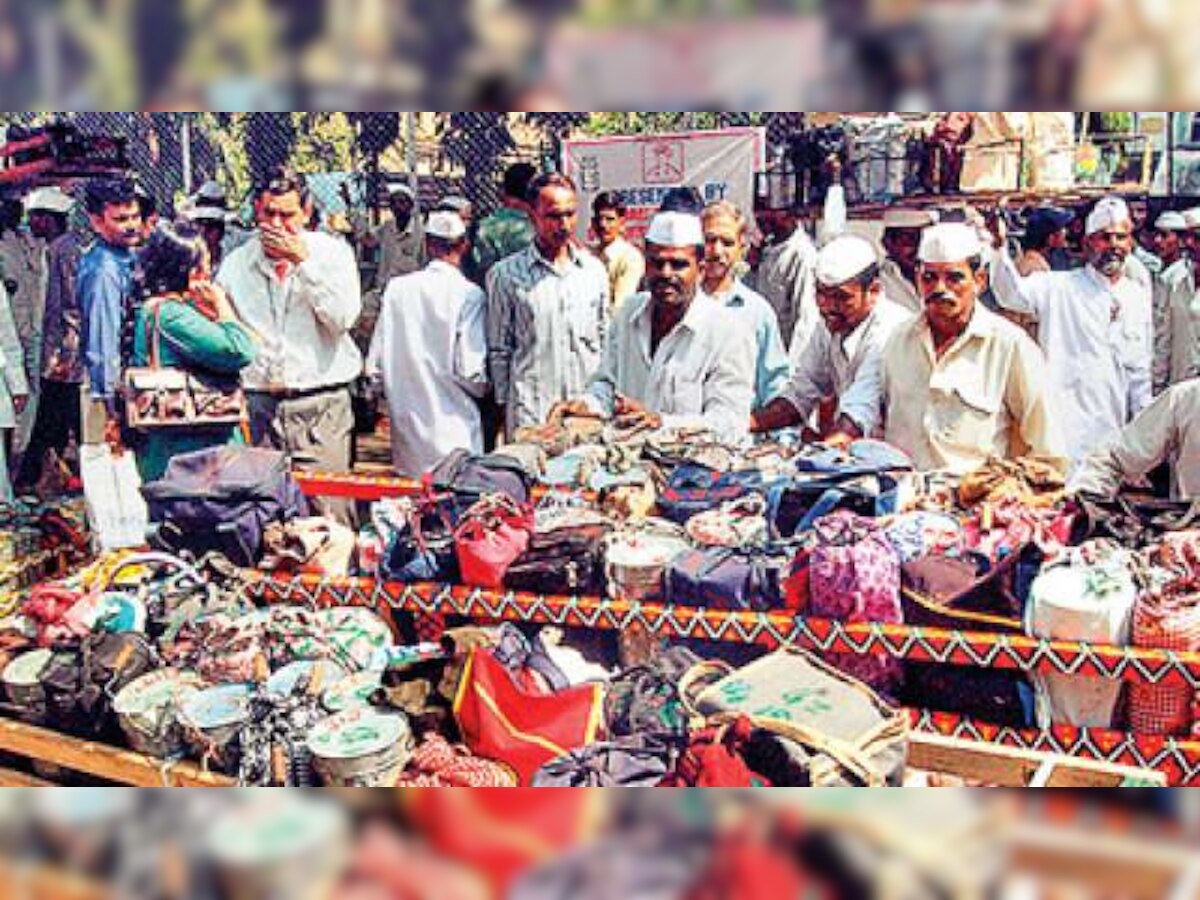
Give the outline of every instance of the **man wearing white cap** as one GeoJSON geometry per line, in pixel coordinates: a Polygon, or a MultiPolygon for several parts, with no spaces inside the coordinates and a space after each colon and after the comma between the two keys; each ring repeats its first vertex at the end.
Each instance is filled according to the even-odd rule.
{"type": "Polygon", "coordinates": [[[609,277],[602,263],[577,245],[578,197],[574,183],[564,175],[551,173],[536,177],[528,189],[536,238],[530,246],[497,262],[487,276],[489,371],[497,402],[503,411],[506,436],[511,440],[518,429],[543,425],[554,406],[582,393],[600,365],[609,323],[609,277]]]}
{"type": "Polygon", "coordinates": [[[423,270],[394,279],[386,288],[366,365],[366,375],[381,381],[389,405],[393,466],[400,475],[419,478],[456,448],[479,454],[484,449],[479,401],[487,389],[486,365],[485,296],[481,289],[466,279],[460,270],[470,248],[465,224],[457,214],[447,211],[432,212],[424,229],[430,262],[423,270]]]}
{"type": "Polygon", "coordinates": [[[413,189],[405,183],[393,182],[387,186],[387,196],[391,217],[376,230],[373,236],[378,246],[379,266],[374,284],[380,291],[385,290],[392,279],[419,270],[424,263],[424,240],[421,221],[413,189]]]}
{"type": "Polygon", "coordinates": [[[750,430],[758,433],[805,423],[824,398],[837,397],[837,418],[831,433],[820,436],[834,444],[872,435],[879,429],[882,400],[881,364],[884,347],[895,330],[912,317],[907,312],[885,298],[879,274],[879,261],[873,244],[865,238],[849,234],[833,238],[818,253],[815,269],[816,302],[822,321],[818,324],[793,376],[778,398],[754,413],[750,430]]]}
{"type": "Polygon", "coordinates": [[[923,313],[923,306],[916,282],[918,252],[923,231],[938,221],[937,215],[933,211],[894,207],[886,210],[883,219],[884,232],[881,243],[888,257],[881,266],[881,277],[884,293],[891,301],[914,314],[923,313]]]}
{"type": "Polygon", "coordinates": [[[26,199],[30,232],[43,246],[44,272],[37,311],[41,318],[40,337],[36,363],[28,372],[32,394],[21,422],[29,431],[19,435],[18,445],[24,447],[14,483],[23,490],[31,488],[40,477],[45,451],[52,448],[61,453],[67,445],[71,433],[80,434],[78,389],[83,377],[79,362],[81,324],[75,294],[74,276],[87,243],[85,236],[69,230],[69,217],[74,200],[56,186],[35,189],[26,199]]]}
{"type": "Polygon", "coordinates": [[[1153,235],[1153,243],[1159,265],[1153,276],[1152,287],[1154,342],[1153,382],[1155,394],[1160,393],[1170,382],[1171,348],[1171,334],[1167,323],[1173,295],[1177,290],[1189,290],[1193,283],[1188,218],[1183,212],[1165,211],[1156,220],[1153,235]]]}
{"type": "Polygon", "coordinates": [[[1176,264],[1175,276],[1170,280],[1162,314],[1161,328],[1156,331],[1155,358],[1155,386],[1159,392],[1174,384],[1200,375],[1200,291],[1197,286],[1196,261],[1200,248],[1200,208],[1193,208],[1183,213],[1187,227],[1185,260],[1176,264]]]}
{"type": "Polygon", "coordinates": [[[775,241],[763,250],[752,285],[770,304],[777,316],[781,338],[791,350],[794,359],[806,346],[819,318],[815,303],[814,269],[817,255],[817,248],[807,229],[801,210],[797,208],[780,213],[775,224],[775,241]]]}
{"type": "Polygon", "coordinates": [[[1109,196],[1099,201],[1087,220],[1085,241],[1086,267],[1070,272],[1041,273],[1021,278],[1007,252],[1002,215],[995,218],[994,240],[997,251],[992,269],[992,285],[997,302],[1006,309],[1033,316],[1039,322],[1039,342],[1047,355],[1048,388],[1054,396],[1072,466],[1078,466],[1097,448],[1114,437],[1151,400],[1153,343],[1151,286],[1129,277],[1127,266],[1134,245],[1132,217],[1124,200],[1109,196]]]}
{"type": "Polygon", "coordinates": [[[988,282],[978,230],[961,223],[935,225],[925,231],[919,253],[918,280],[925,306],[924,314],[898,329],[883,353],[884,438],[910,455],[918,468],[966,474],[993,457],[1012,459],[1033,455],[1065,463],[1056,422],[1050,406],[1042,354],[1023,330],[987,309],[979,300],[988,282]]]}
{"type": "Polygon", "coordinates": [[[659,427],[700,426],[732,439],[746,434],[754,395],[755,347],[752,333],[741,325],[729,309],[698,296],[705,242],[699,218],[689,213],[669,212],[656,214],[645,237],[648,292],[629,298],[619,309],[606,346],[603,363],[584,396],[554,408],[551,421],[565,415],[591,415],[614,419],[622,427],[659,427]]]}

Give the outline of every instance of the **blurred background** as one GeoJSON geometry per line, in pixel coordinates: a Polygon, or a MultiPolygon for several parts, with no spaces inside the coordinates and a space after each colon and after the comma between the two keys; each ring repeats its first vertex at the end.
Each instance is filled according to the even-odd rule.
{"type": "Polygon", "coordinates": [[[375,110],[420,105],[469,109],[765,109],[802,106],[830,109],[975,109],[1186,105],[1199,95],[1200,4],[1186,0],[436,0],[177,0],[0,0],[0,87],[6,109],[271,111],[297,108],[375,110]]]}
{"type": "Polygon", "coordinates": [[[51,900],[438,900],[843,900],[976,900],[1147,900],[1200,898],[1200,862],[1195,825],[1177,808],[1183,797],[1134,791],[985,793],[962,790],[663,791],[527,790],[409,790],[162,791],[108,788],[68,788],[45,791],[15,789],[0,794],[0,896],[51,900]]]}

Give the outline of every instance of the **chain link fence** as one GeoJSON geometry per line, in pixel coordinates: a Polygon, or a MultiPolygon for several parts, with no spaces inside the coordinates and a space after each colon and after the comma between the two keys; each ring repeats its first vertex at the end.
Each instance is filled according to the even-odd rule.
{"type": "MultiPolygon", "coordinates": [[[[131,170],[164,210],[209,179],[219,180],[234,199],[244,199],[255,176],[273,164],[288,162],[307,174],[347,172],[360,186],[355,197],[377,198],[380,180],[406,178],[411,167],[417,171],[422,198],[427,203],[449,193],[460,193],[473,200],[483,215],[498,205],[500,181],[505,168],[516,161],[528,161],[542,168],[556,167],[563,139],[587,125],[590,113],[529,113],[514,117],[504,112],[414,113],[415,126],[409,129],[403,113],[257,113],[253,114],[88,112],[61,114],[84,134],[123,138],[131,170]]],[[[765,123],[772,144],[782,144],[799,122],[797,113],[722,113],[705,119],[720,128],[765,123]]],[[[35,126],[48,120],[47,114],[9,113],[0,118],[7,125],[35,126]]],[[[343,202],[341,196],[318,194],[318,202],[337,207],[343,202]]]]}

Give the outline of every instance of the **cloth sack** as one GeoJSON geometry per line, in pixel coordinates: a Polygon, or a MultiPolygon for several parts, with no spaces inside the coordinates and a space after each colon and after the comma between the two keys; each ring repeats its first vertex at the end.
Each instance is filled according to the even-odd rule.
{"type": "Polygon", "coordinates": [[[624,669],[609,681],[605,694],[605,720],[607,733],[614,737],[629,737],[642,734],[686,735],[688,714],[679,692],[679,685],[683,677],[702,661],[689,648],[676,646],[658,652],[643,664],[624,669]]]}
{"type": "Polygon", "coordinates": [[[529,502],[531,478],[524,464],[516,458],[499,455],[474,455],[462,449],[451,452],[424,478],[425,484],[439,494],[450,493],[457,498],[456,506],[461,512],[487,495],[501,493],[521,504],[529,502]]]}
{"type": "Polygon", "coordinates": [[[798,647],[773,652],[735,671],[720,663],[704,663],[686,675],[679,691],[694,714],[711,722],[746,716],[762,734],[752,749],[751,763],[777,786],[804,786],[901,785],[905,769],[909,721],[904,712],[891,706],[867,686],[798,647]]]}
{"type": "MultiPolygon", "coordinates": [[[[1076,548],[1059,562],[1046,566],[1033,583],[1026,613],[1026,631],[1031,637],[1125,646],[1130,643],[1133,611],[1138,592],[1132,569],[1132,558],[1128,552],[1106,542],[1094,542],[1076,548]]],[[[1114,728],[1124,685],[1121,681],[1055,673],[1036,673],[1033,678],[1038,691],[1038,714],[1040,726],[1047,728],[1054,724],[1101,728],[1114,728]]]]}
{"type": "Polygon", "coordinates": [[[685,551],[670,562],[665,578],[667,603],[682,606],[721,610],[743,610],[764,611],[779,608],[783,603],[783,584],[792,561],[791,555],[782,551],[773,553],[769,550],[735,549],[711,547],[685,551]]]}
{"type": "Polygon", "coordinates": [[[530,786],[543,788],[566,787],[655,787],[660,785],[673,771],[679,747],[671,746],[659,736],[637,735],[615,741],[595,744],[579,749],[546,764],[534,775],[530,786]]]}
{"type": "Polygon", "coordinates": [[[707,547],[741,548],[761,545],[767,541],[768,529],[765,498],[756,493],[724,505],[717,509],[697,514],[686,523],[685,532],[698,546],[707,547]]]}
{"type": "Polygon", "coordinates": [[[462,582],[467,585],[486,588],[501,588],[509,566],[527,550],[534,527],[533,510],[527,505],[519,504],[505,494],[493,494],[485,497],[468,510],[455,529],[455,546],[462,582]]]}
{"type": "Polygon", "coordinates": [[[466,747],[451,744],[439,734],[428,734],[414,751],[404,772],[397,781],[397,787],[438,787],[509,788],[518,786],[516,773],[502,763],[473,756],[466,747]]]}
{"type": "Polygon", "coordinates": [[[730,788],[771,787],[770,781],[752,769],[745,759],[754,727],[748,717],[738,716],[729,722],[704,728],[692,734],[686,749],[676,765],[676,770],[661,782],[663,787],[730,788]]]}
{"type": "Polygon", "coordinates": [[[107,445],[86,445],[80,448],[80,464],[90,528],[101,551],[108,552],[126,548],[142,547],[146,544],[151,514],[142,495],[142,482],[137,469],[135,456],[129,451],[115,456],[107,445]]]}
{"type": "Polygon", "coordinates": [[[264,530],[273,522],[286,522],[307,515],[307,502],[291,473],[288,458],[282,453],[264,448],[222,446],[174,456],[161,480],[145,485],[142,490],[148,504],[151,520],[159,525],[155,540],[173,552],[188,551],[198,558],[210,552],[219,552],[238,565],[252,567],[262,558],[264,530]]]}
{"type": "MultiPolygon", "coordinates": [[[[1133,623],[1133,643],[1135,647],[1190,653],[1200,652],[1200,581],[1186,580],[1169,585],[1164,589],[1145,592],[1139,598],[1135,607],[1133,623]]],[[[1185,684],[1154,685],[1139,682],[1129,685],[1129,725],[1135,733],[1174,736],[1187,736],[1193,728],[1197,691],[1185,684]]]]}
{"type": "Polygon", "coordinates": [[[308,517],[285,522],[271,522],[264,531],[264,556],[259,567],[264,570],[295,574],[313,574],[333,579],[345,578],[349,575],[351,559],[356,546],[356,534],[344,525],[321,517],[308,517]]]}
{"type": "Polygon", "coordinates": [[[596,741],[603,716],[603,694],[601,684],[586,685],[555,693],[534,693],[521,687],[511,673],[486,649],[474,649],[469,655],[453,705],[454,716],[467,747],[476,755],[501,762],[516,772],[521,784],[527,787],[537,770],[550,761],[596,741]]]}
{"type": "Polygon", "coordinates": [[[740,499],[764,487],[763,475],[757,471],[733,472],[722,472],[703,466],[689,463],[678,467],[671,475],[658,498],[658,508],[660,516],[679,524],[684,524],[695,515],[711,510],[740,499]]]}
{"type": "Polygon", "coordinates": [[[381,558],[380,573],[385,579],[406,583],[435,582],[447,583],[459,580],[459,574],[453,523],[453,503],[449,496],[427,494],[419,498],[384,502],[373,507],[373,521],[385,544],[381,558]]]}
{"type": "MultiPolygon", "coordinates": [[[[899,557],[875,521],[841,511],[820,520],[814,525],[816,544],[810,557],[809,578],[809,610],[811,615],[847,623],[862,622],[896,624],[903,622],[900,597],[901,575],[899,557]]],[[[902,664],[881,651],[869,655],[831,654],[828,660],[848,674],[865,682],[877,690],[894,695],[902,680],[902,664]]]]}
{"type": "Polygon", "coordinates": [[[836,511],[847,511],[866,518],[889,515],[895,512],[899,494],[897,480],[889,474],[863,474],[859,472],[825,473],[818,477],[804,480],[797,479],[772,486],[768,493],[768,519],[774,539],[788,539],[809,531],[818,520],[836,511]]]}

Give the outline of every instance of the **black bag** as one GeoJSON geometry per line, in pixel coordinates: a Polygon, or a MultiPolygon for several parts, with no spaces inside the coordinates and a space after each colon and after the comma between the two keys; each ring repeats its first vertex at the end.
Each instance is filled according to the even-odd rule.
{"type": "Polygon", "coordinates": [[[516,591],[546,595],[578,596],[603,594],[605,587],[602,558],[604,537],[611,531],[611,524],[601,518],[584,513],[578,525],[566,519],[559,520],[562,524],[550,527],[537,527],[532,534],[528,548],[508,569],[504,578],[505,586],[516,591]]]}
{"type": "Polygon", "coordinates": [[[650,734],[686,736],[688,731],[688,712],[680,695],[679,686],[684,676],[701,662],[701,658],[686,647],[676,645],[653,656],[646,664],[628,668],[611,679],[605,694],[604,706],[607,734],[616,737],[650,734]]]}
{"type": "Polygon", "coordinates": [[[255,566],[261,558],[263,532],[271,522],[286,522],[307,514],[307,502],[291,474],[287,457],[278,451],[260,448],[219,446],[173,457],[162,479],[142,487],[152,522],[159,524],[154,542],[175,553],[186,551],[198,558],[210,552],[219,552],[240,566],[255,566]]]}
{"type": "Polygon", "coordinates": [[[531,495],[530,478],[525,468],[517,459],[500,455],[473,455],[464,450],[455,450],[439,462],[426,478],[427,486],[437,493],[452,493],[456,499],[456,508],[460,514],[488,494],[503,493],[520,504],[528,503],[531,495]]]}
{"type": "Polygon", "coordinates": [[[874,518],[896,512],[897,484],[893,477],[885,474],[864,475],[857,472],[843,475],[830,474],[808,481],[796,480],[772,487],[768,493],[768,521],[773,538],[789,539],[809,529],[819,519],[839,510],[846,510],[863,517],[874,518]]]}
{"type": "Polygon", "coordinates": [[[112,700],[123,687],[152,669],[154,662],[153,651],[144,637],[133,633],[111,634],[92,634],[84,640],[79,652],[56,653],[42,675],[42,685],[46,698],[49,724],[63,731],[87,737],[119,737],[120,732],[112,712],[112,700]]]}
{"type": "Polygon", "coordinates": [[[781,606],[784,598],[783,583],[789,572],[794,554],[776,554],[763,550],[719,548],[690,549],[672,560],[665,576],[667,604],[709,609],[766,611],[781,606]]]}
{"type": "Polygon", "coordinates": [[[1186,502],[1155,500],[1133,502],[1123,497],[1110,499],[1091,495],[1081,495],[1075,498],[1078,511],[1071,537],[1072,544],[1077,545],[1091,539],[1112,538],[1129,548],[1143,547],[1160,539],[1164,534],[1200,526],[1200,501],[1186,502]]]}

